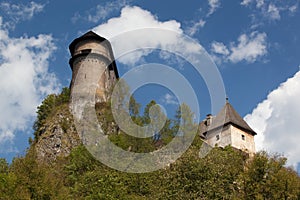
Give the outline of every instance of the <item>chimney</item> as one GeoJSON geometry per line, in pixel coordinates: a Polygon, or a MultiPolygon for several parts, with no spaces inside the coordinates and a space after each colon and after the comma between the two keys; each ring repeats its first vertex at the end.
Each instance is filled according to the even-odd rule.
{"type": "Polygon", "coordinates": [[[206,117],[206,125],[209,126],[212,124],[212,117],[213,119],[212,114],[207,114],[206,117]]]}

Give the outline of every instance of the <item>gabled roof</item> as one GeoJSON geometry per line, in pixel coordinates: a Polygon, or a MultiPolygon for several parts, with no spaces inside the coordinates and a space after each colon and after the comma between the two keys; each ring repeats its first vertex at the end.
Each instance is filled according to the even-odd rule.
{"type": "Polygon", "coordinates": [[[235,110],[229,102],[226,102],[225,106],[222,109],[217,115],[216,117],[212,117],[212,119],[210,124],[208,127],[206,120],[202,121],[199,126],[200,130],[200,135],[202,136],[206,135],[207,132],[212,130],[224,127],[230,124],[250,134],[255,135],[257,134],[243,119],[235,110]]]}
{"type": "Polygon", "coordinates": [[[100,36],[94,32],[92,31],[88,31],[88,32],[81,36],[73,40],[69,46],[69,49],[72,55],[73,55],[75,48],[76,44],[77,44],[81,41],[89,39],[93,39],[97,40],[101,42],[106,40],[106,39],[100,36]]]}

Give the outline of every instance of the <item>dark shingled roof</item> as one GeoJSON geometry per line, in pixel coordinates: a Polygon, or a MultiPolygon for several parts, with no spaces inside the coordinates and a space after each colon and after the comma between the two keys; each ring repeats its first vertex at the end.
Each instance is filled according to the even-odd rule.
{"type": "Polygon", "coordinates": [[[235,110],[229,102],[226,102],[225,106],[222,109],[215,117],[212,117],[212,121],[209,127],[207,124],[206,119],[200,123],[199,128],[200,132],[200,136],[205,137],[205,136],[207,132],[215,129],[224,127],[230,124],[231,124],[240,129],[253,135],[256,135],[257,133],[251,129],[251,128],[235,110]]]}

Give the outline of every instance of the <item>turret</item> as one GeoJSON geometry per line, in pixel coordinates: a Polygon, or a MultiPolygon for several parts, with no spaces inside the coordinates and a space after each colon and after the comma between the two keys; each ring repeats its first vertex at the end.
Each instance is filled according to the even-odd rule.
{"type": "Polygon", "coordinates": [[[76,88],[76,92],[83,95],[90,94],[86,96],[95,94],[95,102],[104,102],[108,100],[111,88],[119,77],[112,50],[112,48],[109,41],[93,32],[89,31],[80,37],[73,40],[69,47],[71,58],[69,62],[70,66],[72,70],[72,80],[70,85],[71,93],[71,99],[74,95],[74,88],[76,88]],[[95,86],[96,88],[96,94],[95,91],[95,86]]]}

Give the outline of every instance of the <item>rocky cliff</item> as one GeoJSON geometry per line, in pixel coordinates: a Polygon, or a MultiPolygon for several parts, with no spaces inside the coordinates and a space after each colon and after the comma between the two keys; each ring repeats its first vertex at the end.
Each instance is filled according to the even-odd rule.
{"type": "Polygon", "coordinates": [[[81,144],[81,141],[73,123],[73,119],[71,113],[69,112],[68,105],[64,104],[55,110],[53,114],[49,117],[47,119],[43,125],[39,127],[39,131],[41,134],[39,138],[35,142],[34,146],[38,160],[46,161],[47,163],[55,161],[60,157],[65,157],[69,155],[71,151],[71,149],[81,144]]]}
{"type": "MultiPolygon", "coordinates": [[[[68,156],[73,148],[81,144],[82,142],[76,130],[74,123],[73,116],[70,112],[69,107],[68,98],[61,100],[62,95],[63,96],[68,94],[62,94],[58,95],[51,95],[47,97],[38,109],[38,115],[36,123],[35,132],[35,138],[31,148],[34,148],[38,160],[43,161],[47,163],[55,162],[59,157],[64,157],[68,156]]],[[[101,126],[106,134],[119,133],[119,128],[115,123],[111,114],[110,109],[109,103],[97,103],[95,107],[99,123],[101,124],[101,126]]]]}

